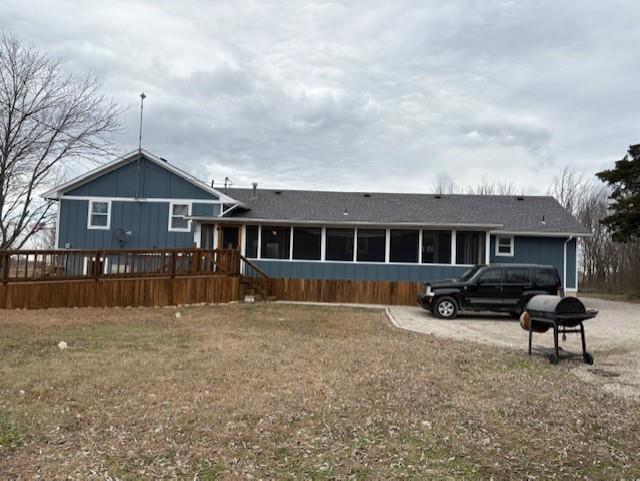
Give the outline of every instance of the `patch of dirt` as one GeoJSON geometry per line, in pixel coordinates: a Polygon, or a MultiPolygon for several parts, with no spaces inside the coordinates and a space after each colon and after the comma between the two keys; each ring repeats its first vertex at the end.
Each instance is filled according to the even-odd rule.
{"type": "MultiPolygon", "coordinates": [[[[635,399],[640,399],[640,320],[640,305],[596,298],[581,298],[588,308],[598,309],[599,313],[597,317],[585,322],[587,349],[594,357],[594,368],[582,364],[573,359],[574,374],[584,381],[595,384],[612,393],[635,399]]],[[[477,313],[461,314],[456,320],[446,321],[438,319],[419,307],[394,306],[390,309],[398,323],[404,328],[445,338],[456,339],[509,348],[523,353],[527,348],[528,332],[521,328],[518,322],[500,314],[488,313],[477,313]]],[[[542,334],[533,334],[534,355],[541,356],[548,355],[553,345],[553,334],[549,331],[542,334]]],[[[570,353],[581,354],[580,336],[576,334],[568,334],[566,340],[560,339],[561,348],[570,353]]]]}

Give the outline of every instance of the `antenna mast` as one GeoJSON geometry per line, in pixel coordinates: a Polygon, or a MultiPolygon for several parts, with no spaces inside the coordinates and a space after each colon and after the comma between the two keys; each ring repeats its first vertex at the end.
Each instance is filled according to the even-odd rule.
{"type": "Polygon", "coordinates": [[[140,95],[141,102],[140,103],[140,113],[139,134],[139,152],[141,152],[142,131],[143,119],[143,107],[144,99],[147,97],[143,91],[140,95]]]}
{"type": "Polygon", "coordinates": [[[136,178],[135,199],[139,199],[140,185],[139,187],[140,179],[140,159],[142,155],[141,149],[142,133],[143,111],[143,104],[146,97],[143,91],[140,95],[141,102],[140,103],[140,112],[139,135],[139,140],[138,157],[136,163],[136,178]]]}

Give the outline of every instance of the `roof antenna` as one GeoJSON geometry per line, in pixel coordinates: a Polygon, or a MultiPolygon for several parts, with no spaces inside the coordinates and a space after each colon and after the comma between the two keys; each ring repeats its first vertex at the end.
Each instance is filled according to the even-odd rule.
{"type": "Polygon", "coordinates": [[[141,149],[142,133],[143,111],[143,104],[146,97],[143,91],[140,95],[140,112],[139,135],[139,142],[137,163],[136,170],[136,181],[135,198],[138,199],[139,197],[139,188],[140,166],[140,159],[142,155],[141,149]]]}
{"type": "Polygon", "coordinates": [[[143,121],[143,107],[144,99],[147,97],[143,91],[140,95],[141,102],[140,103],[140,113],[139,134],[139,152],[141,152],[142,131],[143,121]]]}

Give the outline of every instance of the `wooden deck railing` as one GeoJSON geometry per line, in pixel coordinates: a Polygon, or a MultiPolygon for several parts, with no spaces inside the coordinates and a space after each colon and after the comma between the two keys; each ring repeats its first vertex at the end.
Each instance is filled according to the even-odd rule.
{"type": "Polygon", "coordinates": [[[271,278],[267,273],[258,266],[244,256],[240,255],[240,272],[246,284],[250,285],[254,291],[265,298],[271,298],[271,278]]]}
{"type": "Polygon", "coordinates": [[[92,250],[75,249],[71,250],[16,250],[0,251],[0,279],[2,283],[66,280],[131,278],[150,277],[175,278],[181,276],[200,276],[223,275],[239,276],[241,272],[241,257],[239,251],[226,249],[145,249],[123,250],[92,250]]]}

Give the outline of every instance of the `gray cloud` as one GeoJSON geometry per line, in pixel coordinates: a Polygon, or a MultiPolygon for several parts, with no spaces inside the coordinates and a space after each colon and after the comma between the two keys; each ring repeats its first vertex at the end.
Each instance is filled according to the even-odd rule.
{"type": "Polygon", "coordinates": [[[3,27],[44,50],[67,58],[66,68],[73,72],[93,71],[103,79],[105,91],[130,109],[123,114],[124,133],[115,139],[125,152],[137,146],[137,104],[140,91],[146,91],[144,146],[205,179],[232,177],[237,185],[248,185],[253,180],[272,186],[375,190],[424,191],[443,178],[469,185],[480,180],[513,181],[529,193],[542,193],[562,165],[571,164],[589,174],[622,156],[628,145],[638,141],[640,73],[636,49],[640,42],[640,8],[636,1],[548,1],[424,2],[419,0],[354,2],[309,1],[229,2],[82,2],[39,0],[24,2],[5,0],[0,6],[3,27]]]}

